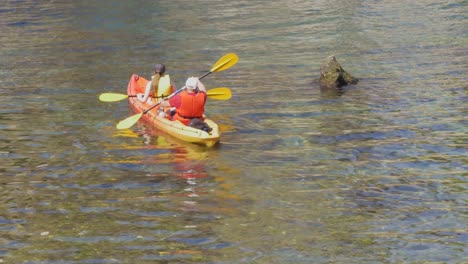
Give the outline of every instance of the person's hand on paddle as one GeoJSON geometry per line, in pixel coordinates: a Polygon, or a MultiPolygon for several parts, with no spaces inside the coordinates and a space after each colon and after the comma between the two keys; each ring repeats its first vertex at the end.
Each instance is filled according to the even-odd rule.
{"type": "MultiPolygon", "coordinates": [[[[202,79],[210,74],[214,72],[218,72],[223,71],[231,67],[237,63],[238,59],[237,55],[234,53],[228,53],[217,61],[213,67],[206,73],[197,79],[202,79]]],[[[136,124],[141,117],[160,104],[155,104],[150,107],[142,112],[138,113],[120,121],[116,126],[117,129],[127,129],[136,124]]],[[[230,90],[222,87],[221,91],[214,93],[215,98],[219,96],[221,100],[229,99],[231,96],[230,90]]],[[[183,91],[185,87],[184,87],[170,94],[167,98],[170,98],[183,91]]],[[[106,96],[102,96],[102,100],[106,99],[106,96]]],[[[165,101],[160,105],[163,106],[165,101]]],[[[111,99],[115,97],[111,95],[111,99]]],[[[206,91],[205,87],[202,88],[206,91]]]]}
{"type": "Polygon", "coordinates": [[[140,93],[139,92],[136,96],[139,101],[143,103],[148,103],[146,104],[152,105],[154,104],[153,99],[152,101],[151,97],[148,97],[145,101],[145,94],[140,93]]]}
{"type": "Polygon", "coordinates": [[[145,95],[142,93],[138,93],[136,96],[139,101],[144,103],[146,100],[144,100],[145,98],[144,99],[145,95]]]}

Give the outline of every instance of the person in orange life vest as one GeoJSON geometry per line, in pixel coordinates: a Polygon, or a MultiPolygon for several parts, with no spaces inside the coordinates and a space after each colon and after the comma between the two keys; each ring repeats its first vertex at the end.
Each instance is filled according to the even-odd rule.
{"type": "Polygon", "coordinates": [[[167,97],[175,91],[175,87],[174,83],[170,80],[170,76],[167,74],[165,74],[165,65],[161,64],[156,64],[154,67],[154,74],[151,78],[151,82],[150,80],[146,85],[145,94],[139,93],[137,95],[138,100],[142,102],[147,102],[153,105],[153,101],[149,97],[162,98],[167,97]]]}
{"type": "Polygon", "coordinates": [[[199,80],[195,77],[191,77],[186,80],[185,90],[174,96],[167,101],[162,101],[160,102],[162,106],[166,106],[175,107],[176,112],[172,119],[173,120],[178,120],[184,124],[188,126],[192,118],[199,118],[202,122],[204,119],[204,107],[207,99],[206,88],[204,84],[199,80]]]}

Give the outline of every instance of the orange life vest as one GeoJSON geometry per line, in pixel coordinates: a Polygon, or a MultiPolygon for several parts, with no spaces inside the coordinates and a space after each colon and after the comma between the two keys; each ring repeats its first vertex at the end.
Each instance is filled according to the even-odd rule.
{"type": "Polygon", "coordinates": [[[199,92],[195,94],[190,94],[185,91],[183,91],[179,94],[181,99],[181,104],[176,113],[174,119],[182,122],[183,124],[188,125],[191,119],[195,118],[199,118],[204,121],[203,115],[204,113],[204,107],[206,99],[206,94],[202,92],[199,92]]]}

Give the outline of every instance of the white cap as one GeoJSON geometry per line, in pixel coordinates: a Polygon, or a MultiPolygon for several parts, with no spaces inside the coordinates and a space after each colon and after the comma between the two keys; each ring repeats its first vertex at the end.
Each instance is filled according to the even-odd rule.
{"type": "Polygon", "coordinates": [[[198,85],[198,79],[194,77],[191,77],[187,79],[185,86],[188,87],[192,89],[196,89],[198,85]]]}

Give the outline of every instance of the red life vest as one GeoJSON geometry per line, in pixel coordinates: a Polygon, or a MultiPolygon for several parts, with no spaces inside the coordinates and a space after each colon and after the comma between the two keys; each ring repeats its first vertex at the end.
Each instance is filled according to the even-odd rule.
{"type": "Polygon", "coordinates": [[[206,100],[206,94],[202,92],[188,94],[186,91],[182,91],[179,95],[181,100],[181,104],[176,113],[174,119],[182,122],[183,124],[188,125],[191,119],[195,118],[199,118],[204,121],[203,115],[204,113],[204,107],[206,100]]]}

